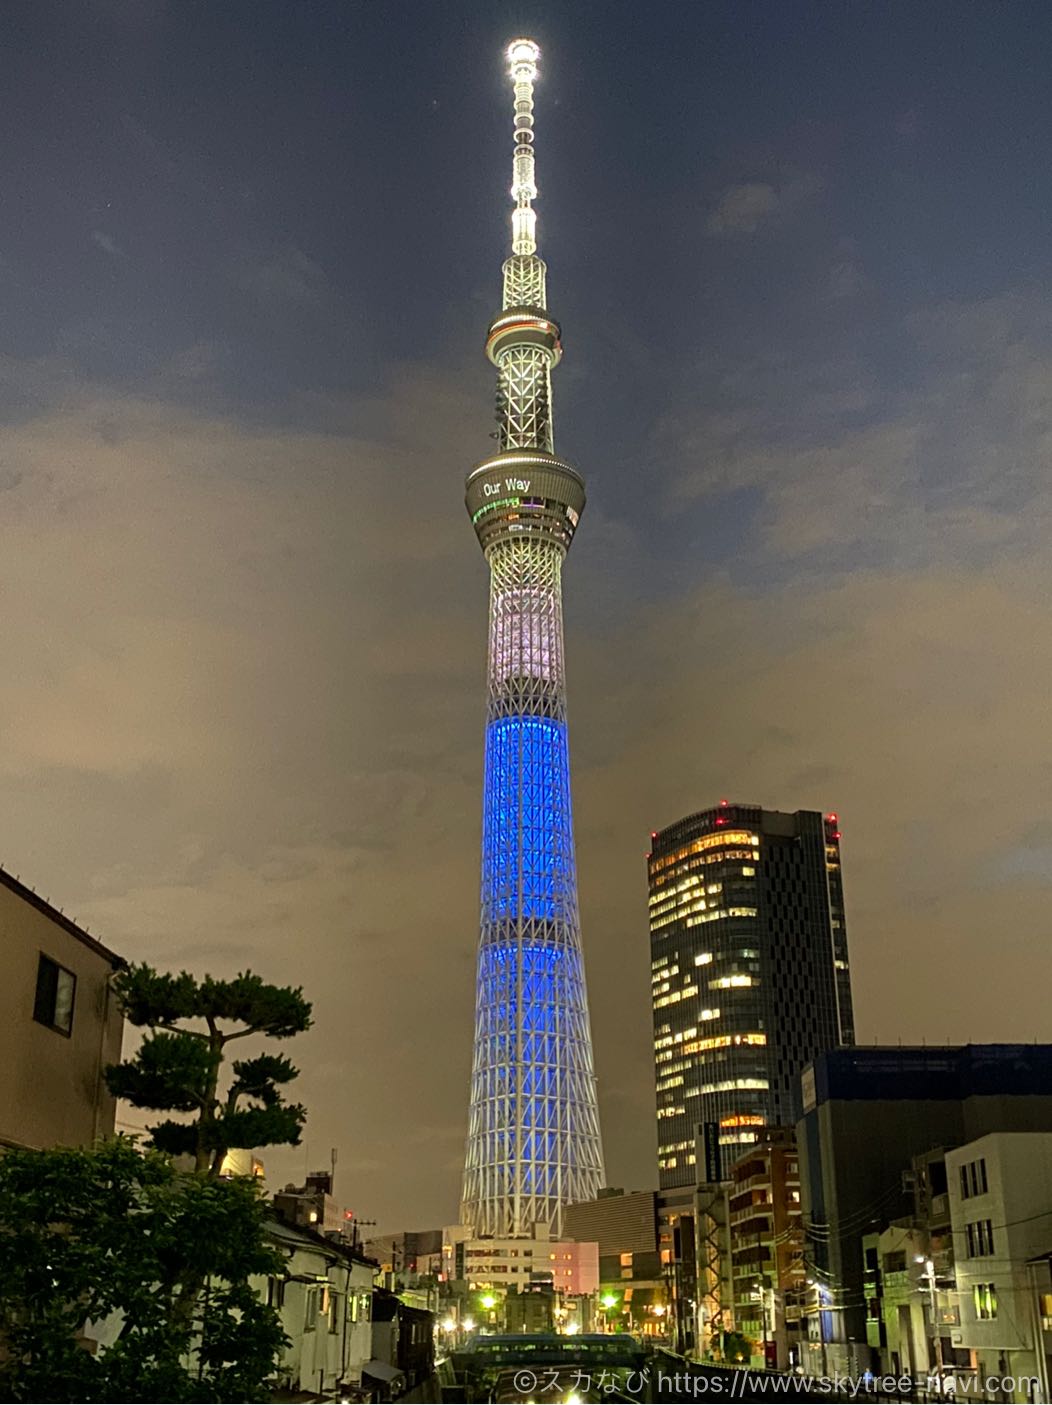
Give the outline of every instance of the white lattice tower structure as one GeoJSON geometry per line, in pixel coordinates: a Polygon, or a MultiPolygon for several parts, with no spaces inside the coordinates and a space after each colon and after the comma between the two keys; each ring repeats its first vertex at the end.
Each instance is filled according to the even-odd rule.
{"type": "Polygon", "coordinates": [[[583,479],[554,452],[550,374],[561,357],[560,329],[546,309],[546,267],[537,254],[532,98],[540,49],[524,38],[507,49],[514,98],[512,253],[503,266],[503,309],[488,329],[487,354],[497,369],[498,451],[467,476],[466,504],[491,572],[480,936],[471,1099],[461,1218],[479,1236],[527,1236],[540,1223],[561,1234],[562,1206],[595,1197],[604,1177],[578,909],[566,718],[561,568],[585,503],[583,479]]]}

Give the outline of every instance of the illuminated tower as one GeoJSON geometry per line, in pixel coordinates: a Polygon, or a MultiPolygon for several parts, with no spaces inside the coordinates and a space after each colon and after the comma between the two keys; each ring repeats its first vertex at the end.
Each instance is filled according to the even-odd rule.
{"type": "Polygon", "coordinates": [[[563,1205],[595,1197],[603,1179],[602,1158],[577,898],[565,698],[561,568],[585,503],[583,479],[553,451],[551,372],[561,358],[560,328],[546,309],[546,267],[536,251],[533,91],[540,49],[529,39],[512,42],[507,54],[514,91],[512,253],[503,266],[503,309],[489,327],[486,352],[497,369],[498,451],[468,475],[465,502],[491,572],[482,855],[481,916],[471,1101],[461,1217],[478,1235],[527,1236],[535,1223],[560,1231],[563,1205]]]}

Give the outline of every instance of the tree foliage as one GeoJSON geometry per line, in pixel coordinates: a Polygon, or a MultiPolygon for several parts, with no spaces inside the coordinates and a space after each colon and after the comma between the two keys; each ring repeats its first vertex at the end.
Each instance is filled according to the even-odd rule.
{"type": "Polygon", "coordinates": [[[227,1043],[254,1034],[283,1040],[307,1029],[311,1023],[311,1007],[298,988],[271,986],[250,972],[228,981],[158,972],[144,963],[121,971],[114,985],[126,1018],[134,1025],[149,1029],[133,1059],[106,1069],[107,1084],[114,1095],[146,1110],[190,1114],[190,1120],[167,1118],[149,1127],[153,1146],[168,1153],[192,1155],[196,1171],[217,1177],[227,1150],[298,1142],[306,1114],[302,1105],[287,1103],[281,1089],[297,1076],[297,1069],[283,1056],[268,1054],[233,1062],[231,1080],[224,1094],[219,1090],[227,1043]]]}
{"type": "Polygon", "coordinates": [[[746,1336],[739,1332],[732,1331],[723,1333],[722,1344],[723,1359],[728,1362],[741,1363],[746,1363],[750,1360],[752,1352],[752,1344],[746,1336]]]}
{"type": "Polygon", "coordinates": [[[93,1150],[9,1151],[0,1160],[0,1398],[12,1401],[229,1401],[262,1399],[285,1338],[275,1311],[260,1301],[248,1279],[281,1271],[282,1261],[264,1239],[264,1208],[258,1184],[251,1179],[179,1174],[168,1157],[119,1138],[93,1150]],[[109,1343],[94,1355],[81,1344],[85,1336],[109,1343]]]}

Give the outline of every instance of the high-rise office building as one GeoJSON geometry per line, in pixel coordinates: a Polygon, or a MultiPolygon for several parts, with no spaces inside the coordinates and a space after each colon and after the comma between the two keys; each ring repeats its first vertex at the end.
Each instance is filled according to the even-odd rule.
{"type": "Polygon", "coordinates": [[[837,817],[813,812],[783,813],[723,802],[653,834],[648,863],[654,1045],[661,1188],[722,1179],[721,1171],[766,1128],[794,1123],[800,1114],[800,1073],[817,1055],[854,1039],[837,817]],[[709,1129],[697,1146],[707,1148],[708,1168],[697,1165],[696,1134],[699,1126],[709,1129]]]}
{"type": "Polygon", "coordinates": [[[512,252],[503,265],[503,308],[488,329],[487,354],[497,370],[498,449],[467,476],[466,504],[490,570],[488,701],[484,772],[481,911],[472,1084],[461,1218],[479,1236],[528,1236],[538,1224],[559,1235],[563,1205],[593,1198],[602,1182],[602,1160],[577,897],[564,675],[561,569],[585,503],[584,484],[578,472],[554,453],[550,377],[562,354],[560,326],[547,311],[545,263],[537,256],[532,101],[540,49],[525,38],[509,45],[508,58],[514,93],[512,252]]]}

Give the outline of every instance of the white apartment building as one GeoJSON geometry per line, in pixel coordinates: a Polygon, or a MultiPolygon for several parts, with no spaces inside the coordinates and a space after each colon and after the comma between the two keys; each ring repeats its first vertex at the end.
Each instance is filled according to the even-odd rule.
{"type": "Polygon", "coordinates": [[[1043,1331],[1032,1261],[1052,1250],[1052,1131],[992,1133],[946,1153],[946,1162],[960,1322],[953,1334],[953,1344],[971,1353],[981,1382],[1011,1378],[1015,1383],[1007,1388],[995,1386],[985,1390],[988,1399],[1027,1401],[1049,1398],[1038,1382],[1047,1379],[1047,1352],[1052,1343],[1052,1335],[1043,1331]]]}

